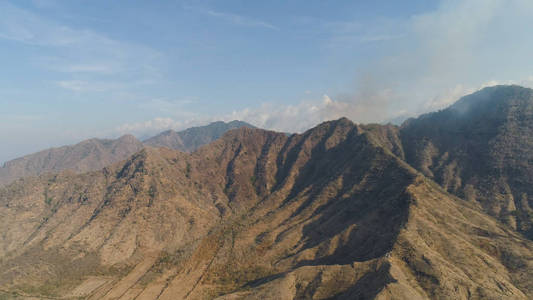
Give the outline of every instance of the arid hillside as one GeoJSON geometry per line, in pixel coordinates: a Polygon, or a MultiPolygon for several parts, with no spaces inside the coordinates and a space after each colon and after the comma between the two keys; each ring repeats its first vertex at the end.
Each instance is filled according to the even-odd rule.
{"type": "Polygon", "coordinates": [[[97,139],[92,139],[86,140],[75,145],[48,149],[16,159],[7,162],[0,169],[0,186],[10,183],[17,179],[30,176],[34,176],[46,173],[55,173],[66,170],[71,170],[77,173],[82,173],[101,169],[104,167],[122,160],[141,150],[144,146],[141,142],[131,135],[125,135],[115,140],[97,139]]]}
{"type": "Polygon", "coordinates": [[[400,130],[395,126],[357,125],[344,118],[322,124],[302,134],[291,135],[256,129],[242,128],[228,132],[220,139],[190,154],[163,148],[146,148],[125,161],[94,172],[77,175],[67,172],[22,179],[0,190],[0,288],[5,298],[41,297],[69,299],[427,299],[531,299],[533,295],[533,243],[511,227],[486,214],[478,202],[465,200],[449,193],[424,172],[417,171],[404,160],[410,155],[400,130]]]}
{"type": "Polygon", "coordinates": [[[425,175],[438,183],[446,190],[472,203],[480,206],[485,211],[528,237],[533,239],[533,150],[533,90],[517,86],[497,86],[487,88],[463,98],[447,109],[407,121],[401,128],[401,135],[406,161],[425,175]]]}
{"type": "Polygon", "coordinates": [[[56,173],[69,170],[79,174],[91,171],[95,171],[127,159],[132,155],[147,146],[154,147],[165,147],[186,152],[192,151],[219,138],[226,132],[232,129],[243,127],[253,128],[253,126],[241,121],[232,121],[227,123],[221,122],[215,122],[205,126],[194,127],[178,132],[172,130],[166,131],[146,140],[144,144],[131,135],[125,135],[117,139],[89,139],[74,145],[48,149],[7,162],[0,169],[0,186],[8,184],[17,179],[30,176],[36,176],[47,173],[56,173]]]}

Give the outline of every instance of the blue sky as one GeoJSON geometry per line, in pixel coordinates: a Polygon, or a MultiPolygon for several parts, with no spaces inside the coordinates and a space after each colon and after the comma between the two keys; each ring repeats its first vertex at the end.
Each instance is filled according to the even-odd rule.
{"type": "Polygon", "coordinates": [[[52,146],[74,143],[90,137],[115,137],[129,132],[141,138],[171,128],[180,129],[217,120],[241,119],[269,129],[288,131],[302,131],[322,121],[346,116],[357,122],[379,122],[441,108],[465,94],[488,85],[508,82],[531,86],[533,71],[533,2],[528,0],[360,1],[62,1],[55,0],[0,1],[0,137],[4,145],[0,150],[0,162],[52,146]]]}

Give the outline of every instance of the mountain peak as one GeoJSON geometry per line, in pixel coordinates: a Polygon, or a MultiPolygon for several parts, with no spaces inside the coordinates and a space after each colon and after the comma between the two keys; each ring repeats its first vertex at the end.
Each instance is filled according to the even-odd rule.
{"type": "Polygon", "coordinates": [[[309,133],[322,128],[327,128],[340,126],[341,127],[353,127],[357,125],[349,119],[345,117],[340,117],[342,118],[331,120],[325,121],[321,123],[307,131],[305,132],[309,133]]]}
{"type": "MultiPolygon", "coordinates": [[[[447,109],[415,119],[401,127],[375,124],[355,124],[346,118],[324,122],[300,134],[291,135],[243,126],[238,122],[216,122],[180,132],[167,132],[165,138],[189,145],[207,144],[190,154],[167,148],[145,147],[124,160],[96,172],[48,174],[24,179],[0,189],[0,299],[6,290],[16,294],[49,298],[117,299],[123,297],[149,299],[389,299],[393,296],[399,299],[531,299],[533,295],[533,241],[532,217],[533,107],[526,89],[501,87],[485,90],[461,100],[457,107],[469,105],[468,110],[447,109]]],[[[92,144],[59,151],[67,161],[73,153],[85,153],[80,162],[93,165],[107,153],[116,154],[126,147],[116,140],[92,140],[92,144]]],[[[55,152],[41,159],[48,162],[55,152]]]]}
{"type": "Polygon", "coordinates": [[[531,299],[531,262],[533,258],[533,243],[483,213],[473,204],[453,196],[385,149],[387,136],[397,134],[392,126],[382,128],[378,125],[357,125],[343,118],[326,122],[301,134],[290,135],[258,129],[241,128],[229,131],[223,137],[190,154],[165,148],[147,148],[100,172],[68,176],[35,178],[0,190],[0,226],[5,232],[0,237],[0,261],[2,290],[61,298],[117,299],[125,295],[137,295],[139,299],[329,299],[389,299],[391,294],[401,299],[451,298],[531,299]],[[76,278],[72,282],[64,280],[65,276],[76,278]]]}
{"type": "Polygon", "coordinates": [[[156,147],[165,147],[186,152],[191,152],[202,146],[211,142],[223,136],[223,134],[232,129],[243,127],[254,128],[254,126],[242,121],[235,120],[227,123],[221,121],[213,122],[207,125],[203,126],[192,127],[179,132],[173,131],[166,131],[144,141],[145,144],[156,147]]]}
{"type": "Polygon", "coordinates": [[[117,139],[119,140],[128,141],[137,141],[137,138],[131,134],[125,134],[121,136],[117,139]]]}
{"type": "Polygon", "coordinates": [[[521,102],[522,104],[533,101],[533,90],[531,89],[516,85],[498,85],[496,86],[486,87],[476,92],[461,98],[447,109],[446,110],[461,114],[465,114],[476,113],[477,110],[496,109],[501,109],[509,105],[517,104],[517,102],[521,102]]]}
{"type": "Polygon", "coordinates": [[[448,191],[477,203],[486,209],[489,213],[533,239],[533,214],[529,213],[533,200],[533,185],[528,183],[533,176],[533,135],[533,89],[513,85],[489,87],[462,98],[447,109],[424,115],[406,122],[402,125],[401,134],[407,162],[445,187],[448,191]]]}
{"type": "Polygon", "coordinates": [[[355,123],[346,117],[341,117],[341,118],[334,120],[332,120],[324,122],[325,123],[329,123],[342,126],[354,126],[355,124],[355,123]]]}
{"type": "Polygon", "coordinates": [[[34,176],[49,172],[58,172],[66,170],[70,170],[79,173],[97,170],[116,162],[124,159],[143,148],[143,144],[131,135],[125,135],[116,140],[92,138],[78,143],[74,145],[52,148],[45,150],[6,162],[0,170],[0,185],[9,183],[18,178],[30,176],[34,176]]]}

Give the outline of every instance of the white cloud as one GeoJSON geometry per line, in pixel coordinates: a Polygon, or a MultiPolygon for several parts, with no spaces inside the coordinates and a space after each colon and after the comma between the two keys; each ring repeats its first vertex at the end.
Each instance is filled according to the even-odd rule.
{"type": "Polygon", "coordinates": [[[514,80],[491,80],[487,81],[476,87],[466,87],[462,85],[457,85],[454,87],[444,91],[442,91],[436,96],[430,100],[425,103],[423,107],[419,110],[415,112],[417,114],[430,111],[435,111],[446,108],[456,102],[460,98],[464,96],[475,92],[487,87],[499,85],[518,85],[526,87],[533,88],[533,76],[529,76],[525,79],[516,81],[514,80]]]}
{"type": "MultiPolygon", "coordinates": [[[[63,66],[55,67],[58,71],[69,73],[102,73],[107,74],[112,73],[118,69],[114,64],[108,63],[96,62],[94,63],[72,64],[67,64],[63,66]]],[[[55,68],[52,65],[51,68],[55,68]]]]}
{"type": "Polygon", "coordinates": [[[361,37],[360,36],[360,41],[365,42],[373,42],[386,41],[403,38],[405,36],[401,34],[377,34],[375,35],[365,35],[361,37]]]}
{"type": "Polygon", "coordinates": [[[94,81],[76,80],[62,80],[56,82],[55,81],[56,85],[64,89],[76,92],[102,92],[111,90],[115,90],[119,88],[119,84],[111,82],[94,81]]]}
{"type": "Polygon", "coordinates": [[[120,134],[130,133],[142,137],[153,135],[168,129],[181,130],[191,126],[204,125],[214,121],[224,120],[222,121],[242,120],[261,128],[285,132],[302,132],[322,122],[343,117],[347,117],[358,122],[372,122],[374,117],[380,115],[385,120],[386,114],[382,112],[382,108],[388,96],[388,91],[384,90],[380,95],[367,95],[363,94],[350,96],[343,96],[341,100],[335,100],[326,95],[318,100],[305,100],[293,105],[283,105],[272,103],[264,103],[257,107],[251,107],[229,113],[212,116],[201,115],[182,111],[178,119],[174,117],[159,117],[148,121],[124,124],[114,130],[120,134]]]}
{"type": "MultiPolygon", "coordinates": [[[[350,104],[365,100],[361,98],[378,97],[387,91],[387,100],[377,102],[382,104],[382,111],[377,104],[360,119],[360,114],[347,111],[346,114],[356,117],[355,121],[364,121],[370,119],[374,121],[383,120],[383,112],[389,115],[385,119],[393,118],[399,112],[414,115],[445,107],[454,102],[459,98],[484,86],[495,83],[506,84],[514,83],[531,87],[530,75],[533,68],[533,61],[530,57],[533,52],[533,42],[530,28],[533,28],[533,1],[525,0],[442,0],[436,9],[403,19],[375,19],[372,26],[355,21],[326,23],[325,28],[331,32],[331,37],[325,44],[328,50],[345,57],[354,57],[349,53],[359,51],[362,42],[380,41],[378,45],[371,45],[377,50],[365,55],[364,59],[353,64],[357,71],[350,104]],[[348,49],[348,54],[341,52],[348,49]],[[366,89],[364,93],[359,92],[366,89]]],[[[350,109],[356,109],[358,105],[352,105],[350,109]]],[[[345,100],[337,95],[336,99],[345,100]]]]}
{"type": "Polygon", "coordinates": [[[380,42],[384,42],[396,40],[406,37],[406,31],[407,21],[403,20],[382,18],[375,18],[364,23],[355,20],[328,22],[323,22],[319,28],[331,35],[325,45],[329,50],[336,51],[344,49],[353,49],[353,51],[357,51],[361,44],[380,42]]]}
{"type": "Polygon", "coordinates": [[[75,91],[80,91],[87,90],[89,87],[89,83],[85,81],[73,80],[65,80],[63,81],[59,81],[58,80],[57,85],[65,89],[75,91]]]}
{"type": "Polygon", "coordinates": [[[210,121],[192,119],[180,120],[176,120],[172,118],[168,117],[156,117],[156,118],[142,122],[139,122],[123,124],[115,128],[113,135],[132,134],[138,137],[143,138],[153,136],[159,133],[170,129],[175,130],[180,130],[188,128],[193,126],[200,125],[205,125],[210,121]]]}
{"type": "MultiPolygon", "coordinates": [[[[124,124],[115,128],[116,132],[137,134],[142,136],[168,129],[182,129],[216,120],[240,119],[261,127],[280,131],[301,132],[323,121],[345,116],[359,123],[379,122],[403,115],[411,115],[444,108],[466,94],[488,85],[511,83],[532,86],[533,62],[530,58],[533,48],[530,30],[533,26],[533,0],[443,0],[435,10],[403,19],[377,19],[372,26],[355,21],[324,23],[317,30],[329,33],[329,39],[323,43],[330,52],[335,48],[355,50],[363,43],[367,46],[379,47],[375,54],[365,56],[363,62],[356,65],[358,76],[351,90],[343,94],[331,94],[320,99],[307,99],[295,104],[282,104],[269,102],[228,113],[211,116],[200,115],[184,109],[191,99],[158,98],[141,104],[140,108],[156,112],[160,117],[147,121],[124,124]]],[[[77,76],[54,82],[60,87],[77,92],[123,89],[125,85],[94,79],[93,75],[125,75],[121,82],[154,82],[153,77],[157,78],[157,69],[152,63],[160,55],[152,49],[114,40],[89,30],[69,28],[44,19],[6,3],[0,3],[0,37],[25,44],[65,49],[63,54],[41,62],[48,68],[63,72],[65,76],[77,76]]],[[[241,26],[278,29],[274,24],[234,14],[203,9],[204,14],[241,26]]],[[[308,98],[320,91],[305,92],[308,98]]],[[[315,19],[301,20],[312,24],[315,19]]]]}
{"type": "Polygon", "coordinates": [[[251,27],[260,27],[275,30],[279,30],[279,28],[267,22],[247,17],[235,14],[215,11],[213,10],[208,10],[204,12],[211,16],[221,19],[230,23],[242,26],[251,27]]]}
{"type": "Polygon", "coordinates": [[[192,104],[196,102],[194,98],[187,98],[175,99],[159,98],[155,98],[141,103],[139,106],[142,109],[146,109],[176,116],[185,117],[194,117],[197,115],[184,109],[185,106],[192,104]]]}
{"type": "Polygon", "coordinates": [[[475,89],[471,88],[467,88],[461,85],[456,85],[456,86],[445,91],[434,97],[430,100],[426,102],[422,108],[418,113],[429,111],[435,111],[446,108],[454,103],[461,97],[475,91],[475,89]]]}

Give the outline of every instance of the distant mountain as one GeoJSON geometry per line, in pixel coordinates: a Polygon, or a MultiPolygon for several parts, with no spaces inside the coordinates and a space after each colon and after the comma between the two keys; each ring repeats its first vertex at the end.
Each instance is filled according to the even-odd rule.
{"type": "Polygon", "coordinates": [[[447,190],[468,201],[479,205],[487,212],[532,239],[533,237],[533,90],[517,86],[497,86],[487,88],[462,98],[449,108],[406,121],[400,130],[406,161],[429,178],[434,180],[447,190]]]}
{"type": "Polygon", "coordinates": [[[219,138],[229,130],[243,127],[254,128],[254,126],[241,121],[233,121],[226,123],[219,121],[205,126],[195,127],[178,132],[170,130],[148,139],[144,144],[131,135],[125,135],[118,139],[90,139],[74,145],[48,149],[7,162],[0,169],[0,186],[10,183],[17,179],[29,176],[34,176],[46,173],[56,173],[61,171],[70,170],[76,173],[82,173],[101,169],[114,163],[124,160],[145,147],[145,145],[156,147],[166,147],[183,151],[192,151],[219,138]]]}
{"type": "Polygon", "coordinates": [[[29,176],[34,176],[49,172],[55,173],[65,170],[71,170],[77,173],[81,173],[101,169],[106,166],[125,159],[134,153],[140,151],[144,146],[141,142],[131,135],[125,135],[115,140],[109,139],[89,139],[74,145],[48,149],[16,159],[6,162],[0,169],[0,185],[9,183],[16,179],[29,176]]]}
{"type": "Polygon", "coordinates": [[[245,128],[229,131],[220,139],[190,154],[165,148],[146,148],[126,160],[99,171],[77,175],[65,173],[22,179],[0,190],[0,295],[50,298],[75,299],[429,299],[533,299],[533,242],[486,214],[476,204],[449,194],[429,177],[418,171],[404,160],[413,150],[402,145],[399,128],[394,126],[357,125],[344,118],[322,124],[302,134],[287,135],[264,130],[245,128]]]}
{"type": "Polygon", "coordinates": [[[204,126],[194,127],[181,131],[177,132],[173,130],[169,130],[148,139],[143,142],[146,144],[155,147],[165,147],[186,152],[191,152],[202,146],[220,138],[225,133],[230,130],[243,127],[252,128],[256,128],[256,127],[245,122],[235,120],[227,123],[220,121],[214,122],[204,126]]]}

